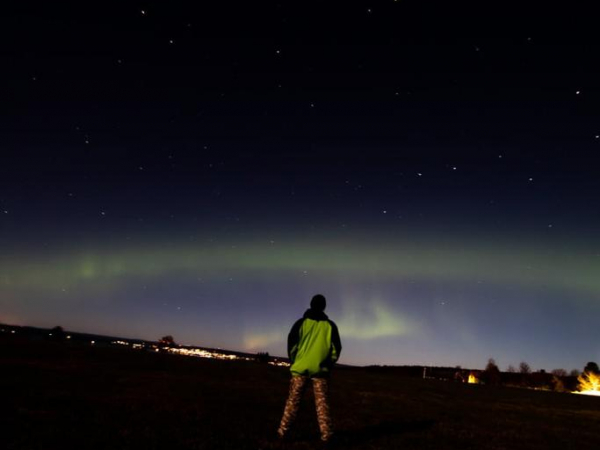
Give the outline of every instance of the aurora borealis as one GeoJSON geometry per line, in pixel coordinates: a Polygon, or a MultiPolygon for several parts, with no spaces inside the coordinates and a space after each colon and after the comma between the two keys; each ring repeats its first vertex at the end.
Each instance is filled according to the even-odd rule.
{"type": "Polygon", "coordinates": [[[346,342],[355,363],[406,361],[431,364],[476,364],[490,354],[505,360],[526,359],[537,366],[572,361],[594,352],[595,342],[584,341],[596,319],[588,313],[596,309],[600,286],[596,276],[598,256],[584,251],[555,251],[551,246],[511,248],[510,242],[487,244],[466,239],[451,244],[432,237],[415,242],[389,238],[376,242],[364,236],[336,242],[334,238],[297,242],[283,236],[274,243],[249,240],[230,245],[165,242],[154,247],[134,246],[109,249],[78,249],[50,256],[29,255],[2,261],[2,288],[8,313],[40,324],[65,323],[107,333],[148,337],[172,332],[183,342],[282,354],[287,324],[282,318],[295,318],[294,312],[302,311],[311,292],[329,292],[331,313],[345,333],[346,342]],[[569,348],[570,339],[578,340],[577,348],[569,348]],[[540,350],[540,341],[549,346],[547,351],[540,350]]]}
{"type": "Polygon", "coordinates": [[[149,339],[171,334],[181,343],[284,355],[287,332],[316,292],[328,297],[327,313],[338,325],[344,345],[343,362],[350,364],[427,364],[481,368],[491,356],[504,368],[526,360],[534,369],[581,369],[587,361],[600,359],[600,250],[599,227],[600,75],[590,41],[560,38],[522,18],[506,34],[493,37],[474,27],[457,36],[440,17],[422,29],[415,18],[429,17],[412,2],[389,2],[378,5],[347,5],[340,20],[333,6],[323,7],[318,15],[269,2],[233,16],[224,6],[147,3],[126,7],[111,3],[102,11],[63,8],[9,11],[4,28],[18,44],[3,53],[3,85],[11,87],[1,132],[0,181],[0,322],[149,339]],[[250,17],[262,27],[250,26],[242,17],[250,17]],[[301,24],[312,23],[311,34],[301,24]]]}

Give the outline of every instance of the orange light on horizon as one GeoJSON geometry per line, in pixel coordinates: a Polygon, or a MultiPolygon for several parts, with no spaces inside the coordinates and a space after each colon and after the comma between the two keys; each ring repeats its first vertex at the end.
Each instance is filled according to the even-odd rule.
{"type": "Polygon", "coordinates": [[[584,372],[578,377],[579,387],[578,385],[579,391],[574,392],[578,394],[596,396],[600,396],[600,375],[592,372],[584,372]]]}

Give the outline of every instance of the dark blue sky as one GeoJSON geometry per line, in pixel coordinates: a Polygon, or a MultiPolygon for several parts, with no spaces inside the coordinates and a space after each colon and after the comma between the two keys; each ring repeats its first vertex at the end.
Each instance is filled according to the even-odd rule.
{"type": "Polygon", "coordinates": [[[493,356],[502,368],[526,360],[535,368],[582,368],[588,360],[600,360],[598,313],[600,309],[599,247],[600,141],[599,38],[585,11],[504,5],[495,10],[476,5],[391,1],[314,5],[283,2],[134,2],[22,3],[7,8],[1,19],[0,185],[0,321],[153,339],[169,333],[184,343],[284,354],[286,333],[317,291],[328,297],[330,317],[338,323],[344,344],[344,363],[483,365],[493,356]]]}

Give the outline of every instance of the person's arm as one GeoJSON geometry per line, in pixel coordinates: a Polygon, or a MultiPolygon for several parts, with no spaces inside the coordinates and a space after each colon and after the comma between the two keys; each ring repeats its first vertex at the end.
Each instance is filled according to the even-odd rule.
{"type": "Polygon", "coordinates": [[[298,319],[293,326],[288,335],[288,341],[287,350],[289,359],[293,362],[295,358],[297,352],[298,346],[300,339],[300,330],[304,319],[298,319]]]}
{"type": "Polygon", "coordinates": [[[332,329],[331,336],[331,347],[332,345],[331,354],[331,361],[335,363],[339,358],[342,348],[341,341],[338,329],[334,322],[330,321],[332,329]]]}

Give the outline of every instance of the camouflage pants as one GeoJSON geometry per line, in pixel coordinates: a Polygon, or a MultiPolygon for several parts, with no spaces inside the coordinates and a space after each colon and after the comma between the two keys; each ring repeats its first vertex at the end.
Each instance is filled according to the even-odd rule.
{"type": "MultiPolygon", "coordinates": [[[[328,441],[331,437],[333,433],[328,398],[328,380],[324,378],[312,378],[313,389],[314,393],[316,407],[317,417],[321,434],[322,441],[328,441]]],[[[300,404],[301,398],[305,390],[309,377],[303,376],[292,376],[290,383],[289,394],[281,422],[277,433],[282,437],[286,434],[296,417],[300,404]]]]}

